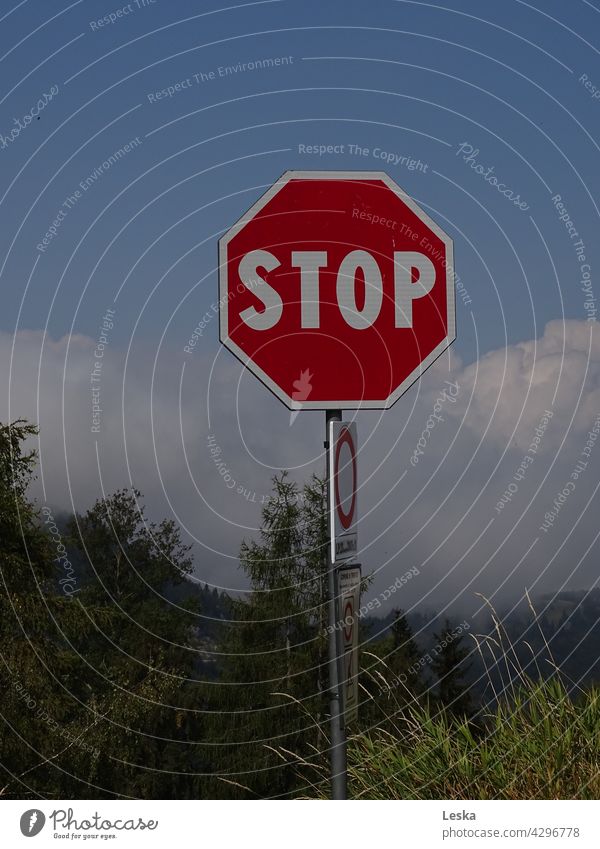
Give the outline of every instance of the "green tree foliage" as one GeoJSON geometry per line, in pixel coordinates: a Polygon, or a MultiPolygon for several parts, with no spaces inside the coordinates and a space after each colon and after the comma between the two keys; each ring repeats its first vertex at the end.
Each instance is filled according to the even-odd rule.
{"type": "Polygon", "coordinates": [[[163,665],[181,665],[185,660],[185,649],[190,626],[194,620],[187,613],[191,606],[187,601],[176,606],[165,603],[165,592],[169,586],[181,584],[193,568],[188,547],[182,544],[178,526],[171,520],[165,520],[158,525],[146,521],[141,503],[141,493],[136,490],[123,490],[97,502],[85,515],[75,517],[69,522],[68,531],[72,545],[86,565],[85,586],[80,600],[87,604],[108,606],[113,612],[111,627],[98,630],[96,648],[108,653],[112,645],[116,650],[111,656],[111,663],[118,659],[130,671],[129,676],[134,681],[160,659],[163,665]]]}
{"type": "Polygon", "coordinates": [[[469,690],[464,680],[470,668],[467,659],[470,653],[464,644],[464,636],[451,626],[450,622],[446,620],[441,631],[435,634],[436,645],[433,650],[433,658],[431,664],[432,671],[436,674],[439,682],[438,691],[438,697],[440,705],[458,716],[470,715],[472,711],[472,705],[469,690]]]}
{"type": "Polygon", "coordinates": [[[184,601],[175,606],[163,597],[165,592],[182,583],[192,568],[188,550],[181,542],[179,527],[169,520],[156,525],[145,521],[138,491],[121,491],[96,503],[85,515],[74,517],[61,532],[49,508],[38,509],[26,497],[37,457],[23,445],[38,432],[34,426],[21,421],[0,428],[0,683],[3,693],[0,732],[1,796],[82,797],[123,796],[149,798],[202,794],[198,773],[207,772],[197,744],[202,739],[201,686],[194,681],[198,667],[194,627],[198,606],[184,601]]]}
{"type": "MultiPolygon", "coordinates": [[[[192,557],[174,521],[148,522],[138,490],[123,490],[96,502],[86,513],[58,521],[47,504],[40,508],[27,497],[37,457],[28,446],[38,429],[22,420],[0,428],[0,795],[6,798],[249,798],[313,796],[328,792],[328,745],[325,485],[315,476],[301,489],[284,473],[274,478],[272,496],[264,508],[259,538],[242,544],[239,562],[251,585],[247,598],[232,600],[191,582],[192,557]]],[[[499,678],[504,695],[475,723],[467,679],[470,663],[461,630],[446,621],[427,652],[420,651],[404,611],[396,610],[385,636],[370,635],[361,622],[360,722],[350,730],[350,794],[365,798],[598,798],[599,695],[594,688],[574,698],[551,662],[552,679],[536,681],[527,676],[517,648],[503,645],[503,631],[493,619],[502,658],[488,674],[499,678]],[[429,699],[422,675],[425,659],[438,681],[436,697],[429,699]],[[503,670],[514,668],[517,680],[504,687],[503,670]]],[[[574,641],[596,632],[600,594],[562,593],[540,616],[538,643],[570,658],[574,641]]],[[[591,641],[582,652],[585,660],[598,658],[591,641]]]]}
{"type": "Polygon", "coordinates": [[[45,516],[27,499],[26,492],[34,473],[36,458],[35,450],[25,450],[25,442],[37,435],[37,427],[20,420],[8,425],[0,425],[0,636],[0,685],[2,693],[2,719],[0,727],[0,795],[28,796],[31,792],[50,793],[70,783],[61,753],[70,749],[80,757],[83,769],[90,766],[91,750],[86,749],[85,730],[77,716],[76,705],[67,693],[76,678],[77,659],[68,636],[77,631],[85,635],[90,630],[85,618],[72,602],[72,597],[56,592],[57,558],[61,556],[63,544],[44,531],[45,516]]]}
{"type": "Polygon", "coordinates": [[[363,693],[369,696],[361,705],[359,713],[359,726],[364,732],[376,727],[386,729],[390,733],[402,733],[404,709],[422,697],[425,689],[421,674],[423,667],[421,660],[422,656],[414,638],[412,629],[403,610],[395,609],[388,634],[384,638],[371,642],[367,642],[361,654],[361,681],[363,693]]]}
{"type": "Polygon", "coordinates": [[[138,490],[122,490],[95,503],[86,514],[74,517],[69,524],[71,544],[85,566],[85,584],[77,599],[94,626],[93,635],[77,643],[77,649],[86,667],[85,685],[93,694],[96,712],[103,717],[94,734],[101,754],[94,766],[94,779],[102,786],[126,786],[130,795],[146,798],[182,795],[182,775],[204,765],[196,759],[196,738],[201,732],[201,722],[195,706],[200,696],[200,687],[194,682],[195,654],[192,642],[193,626],[197,621],[198,605],[190,601],[170,602],[165,593],[183,582],[192,569],[189,547],[182,544],[179,527],[170,519],[157,524],[146,521],[138,490]],[[93,612],[97,609],[111,613],[99,621],[93,612]]]}
{"type": "Polygon", "coordinates": [[[218,713],[214,726],[215,737],[221,744],[215,764],[216,771],[222,775],[220,795],[268,797],[294,793],[300,783],[294,763],[297,757],[311,757],[325,739],[319,725],[326,721],[324,700],[326,644],[326,611],[322,604],[323,595],[325,539],[324,482],[315,476],[302,490],[283,473],[273,479],[273,495],[263,509],[260,540],[243,543],[240,558],[242,568],[250,580],[251,590],[247,599],[234,602],[234,616],[223,642],[222,675],[218,701],[212,700],[218,713]]]}
{"type": "Polygon", "coordinates": [[[394,610],[394,621],[391,627],[392,643],[392,654],[390,658],[390,665],[395,675],[403,675],[407,690],[412,694],[416,695],[421,688],[420,672],[421,664],[421,654],[414,639],[413,632],[403,610],[394,610]]]}

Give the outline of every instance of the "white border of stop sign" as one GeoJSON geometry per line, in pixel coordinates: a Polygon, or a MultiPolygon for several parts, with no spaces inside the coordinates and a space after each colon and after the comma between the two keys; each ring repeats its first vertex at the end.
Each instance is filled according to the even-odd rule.
{"type": "MultiPolygon", "coordinates": [[[[392,406],[401,396],[450,345],[456,337],[455,320],[455,301],[452,240],[384,171],[287,171],[245,214],[219,241],[219,287],[220,341],[291,410],[324,409],[386,409],[392,406]],[[228,336],[228,306],[230,298],[228,275],[228,244],[290,180],[378,180],[384,183],[423,223],[445,245],[447,336],[438,344],[387,398],[372,400],[354,398],[311,401],[310,396],[304,400],[294,400],[228,336]]],[[[276,267],[280,262],[258,244],[245,266],[241,260],[241,280],[245,276],[259,284],[253,291],[266,307],[262,313],[251,308],[239,317],[256,330],[267,330],[277,322],[283,305],[278,294],[251,270],[257,263],[264,267],[271,263],[276,267]]],[[[396,313],[396,327],[411,327],[412,298],[427,293],[426,284],[414,284],[416,291],[406,297],[406,266],[417,261],[417,252],[407,252],[404,264],[401,251],[398,259],[394,256],[394,266],[399,270],[395,285],[396,313]]],[[[321,254],[313,252],[310,256],[306,254],[298,255],[296,261],[301,270],[303,290],[312,291],[318,278],[318,261],[322,261],[321,254]]],[[[369,318],[367,314],[359,315],[344,301],[353,301],[342,286],[344,298],[341,308],[348,323],[360,329],[369,318]]],[[[305,328],[318,327],[318,307],[316,313],[309,298],[302,314],[303,326],[298,328],[299,333],[311,332],[305,328]]],[[[372,259],[366,252],[356,250],[347,259],[350,265],[372,259]],[[366,254],[358,258],[354,254],[366,254]]],[[[424,273],[432,264],[424,252],[418,255],[422,258],[424,273]]],[[[371,312],[375,315],[378,311],[375,303],[371,312]]]]}

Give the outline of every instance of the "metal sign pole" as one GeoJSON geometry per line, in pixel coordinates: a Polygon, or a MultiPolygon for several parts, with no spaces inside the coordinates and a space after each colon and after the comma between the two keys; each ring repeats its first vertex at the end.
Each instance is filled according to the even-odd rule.
{"type": "Polygon", "coordinates": [[[328,656],[330,703],[331,770],[331,790],[333,799],[347,799],[347,771],[346,738],[342,715],[337,646],[335,566],[331,556],[331,520],[329,507],[333,484],[331,477],[330,453],[332,449],[329,436],[330,421],[342,421],[342,410],[327,410],[326,415],[326,436],[325,440],[327,471],[327,524],[328,532],[326,560],[328,577],[328,656]]]}

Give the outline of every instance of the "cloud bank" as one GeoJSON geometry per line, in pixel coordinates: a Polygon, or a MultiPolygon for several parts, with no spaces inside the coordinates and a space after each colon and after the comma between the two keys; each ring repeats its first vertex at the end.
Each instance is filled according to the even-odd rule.
{"type": "MultiPolygon", "coordinates": [[[[541,590],[589,587],[597,581],[596,492],[600,455],[593,429],[600,415],[600,341],[593,321],[549,321],[540,337],[489,352],[468,365],[449,352],[388,413],[359,412],[360,542],[363,569],[376,573],[372,593],[381,591],[409,568],[418,567],[419,576],[406,587],[395,605],[474,605],[476,591],[502,600],[521,596],[526,587],[541,590]],[[570,480],[574,483],[549,529],[541,530],[545,516],[570,480]],[[575,481],[571,476],[578,463],[585,463],[575,481]]],[[[195,543],[196,571],[201,579],[235,591],[245,587],[236,562],[241,539],[255,534],[272,475],[284,467],[299,481],[323,469],[324,414],[306,412],[291,420],[290,413],[225,351],[157,349],[139,344],[126,351],[111,344],[109,327],[103,343],[80,334],[55,340],[38,330],[0,334],[2,421],[23,417],[40,424],[40,468],[34,494],[55,509],[82,511],[104,492],[133,484],[143,491],[150,517],[174,516],[195,543]]]]}

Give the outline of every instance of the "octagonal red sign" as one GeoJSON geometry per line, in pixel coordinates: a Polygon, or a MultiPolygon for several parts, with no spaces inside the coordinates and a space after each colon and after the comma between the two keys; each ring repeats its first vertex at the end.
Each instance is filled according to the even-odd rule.
{"type": "Polygon", "coordinates": [[[388,408],[455,339],[455,322],[452,241],[440,227],[383,172],[290,171],[285,173],[220,240],[219,274],[220,288],[220,335],[222,343],[291,409],[388,408]]]}

